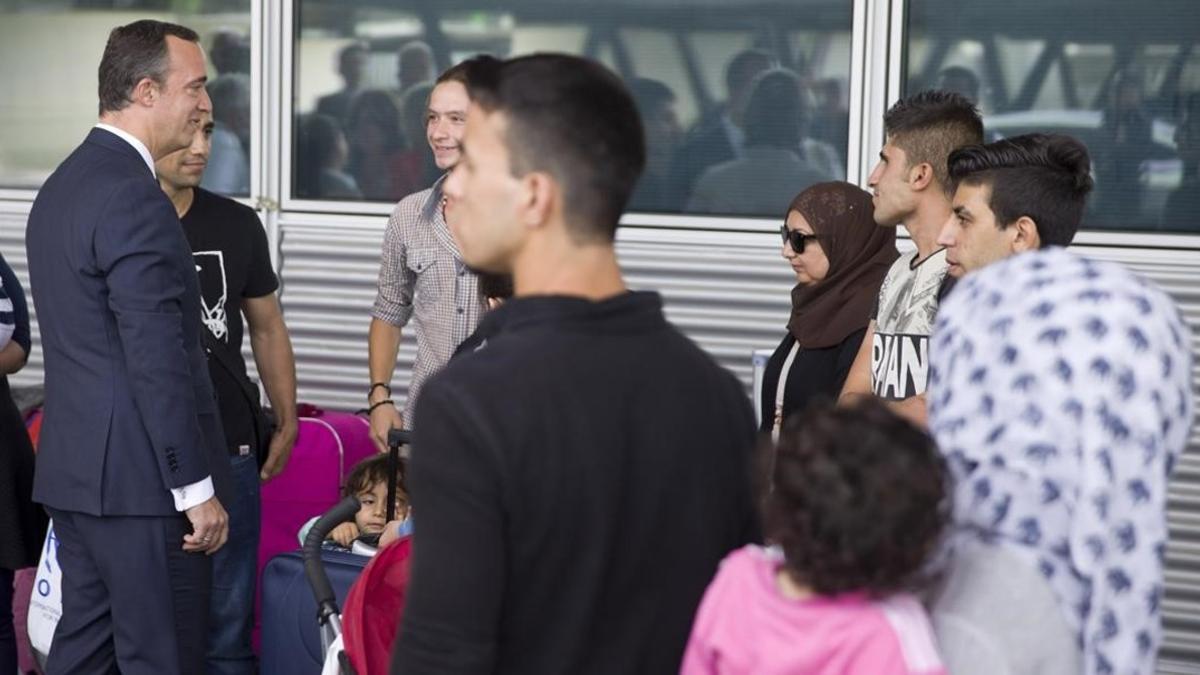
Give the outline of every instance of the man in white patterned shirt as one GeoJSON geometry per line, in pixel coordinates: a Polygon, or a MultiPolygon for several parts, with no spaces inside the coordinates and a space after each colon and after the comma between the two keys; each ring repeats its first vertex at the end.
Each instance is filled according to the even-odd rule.
{"type": "MultiPolygon", "coordinates": [[[[474,331],[485,309],[475,274],[466,267],[444,218],[444,202],[441,178],[430,188],[407,196],[393,209],[384,237],[378,286],[368,338],[370,385],[367,393],[373,439],[381,451],[385,450],[387,431],[410,424],[415,403],[425,380],[448,362],[456,347],[474,331]],[[394,403],[391,386],[402,329],[412,320],[417,332],[417,352],[403,415],[394,403]]],[[[457,163],[469,100],[464,71],[456,65],[440,75],[431,93],[426,116],[426,136],[439,169],[449,170],[457,163]]]]}

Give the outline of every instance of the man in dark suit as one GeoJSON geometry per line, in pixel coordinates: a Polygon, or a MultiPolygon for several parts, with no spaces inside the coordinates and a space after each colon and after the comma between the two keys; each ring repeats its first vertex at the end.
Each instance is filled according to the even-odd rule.
{"type": "Polygon", "coordinates": [[[205,60],[195,32],[181,26],[145,20],[112,30],[99,67],[100,123],[46,181],[31,209],[26,236],[31,282],[43,343],[46,385],[45,419],[33,494],[54,519],[63,578],[63,611],[48,660],[47,673],[192,673],[203,669],[212,555],[225,543],[229,524],[221,501],[228,492],[229,466],[214,395],[200,341],[200,298],[193,258],[172,205],[155,181],[154,160],[187,145],[212,105],[205,90],[205,60]]]}

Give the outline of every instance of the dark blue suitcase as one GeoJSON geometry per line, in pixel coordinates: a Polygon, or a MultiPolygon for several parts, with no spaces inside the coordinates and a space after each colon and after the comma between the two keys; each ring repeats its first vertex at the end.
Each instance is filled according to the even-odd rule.
{"type": "MultiPolygon", "coordinates": [[[[324,659],[322,651],[313,591],[305,576],[302,554],[299,550],[279,555],[270,560],[264,569],[261,581],[262,609],[260,667],[261,675],[319,675],[324,659]]],[[[329,550],[324,550],[320,556],[340,606],[344,602],[346,593],[369,561],[369,557],[329,550]]]]}

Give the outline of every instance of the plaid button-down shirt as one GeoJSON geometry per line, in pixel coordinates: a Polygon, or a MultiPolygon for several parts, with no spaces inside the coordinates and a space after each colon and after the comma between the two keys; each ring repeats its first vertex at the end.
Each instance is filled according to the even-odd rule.
{"type": "Polygon", "coordinates": [[[410,195],[399,202],[391,214],[384,236],[377,294],[372,317],[402,328],[412,320],[416,327],[417,351],[402,417],[406,428],[411,426],[415,403],[424,382],[447,363],[457,346],[475,330],[487,305],[479,293],[476,275],[467,269],[446,224],[440,206],[441,194],[440,181],[430,188],[410,195]]]}

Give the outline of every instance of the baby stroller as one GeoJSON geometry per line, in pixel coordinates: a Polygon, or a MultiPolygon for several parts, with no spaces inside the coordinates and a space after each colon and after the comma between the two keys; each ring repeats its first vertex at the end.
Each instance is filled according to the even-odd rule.
{"type": "MultiPolygon", "coordinates": [[[[372,675],[377,672],[387,672],[391,644],[396,632],[408,578],[411,541],[407,536],[379,552],[367,565],[346,596],[345,616],[339,606],[322,561],[322,544],[330,532],[340,524],[353,519],[360,506],[357,496],[346,497],[318,519],[307,535],[303,547],[304,572],[315,598],[322,653],[325,657],[326,673],[335,671],[345,675],[372,675]],[[372,621],[364,620],[369,610],[372,621]]],[[[393,430],[389,434],[389,453],[393,468],[389,473],[386,521],[391,522],[395,518],[394,507],[397,488],[395,478],[400,458],[400,447],[409,443],[409,431],[393,430]]]]}

